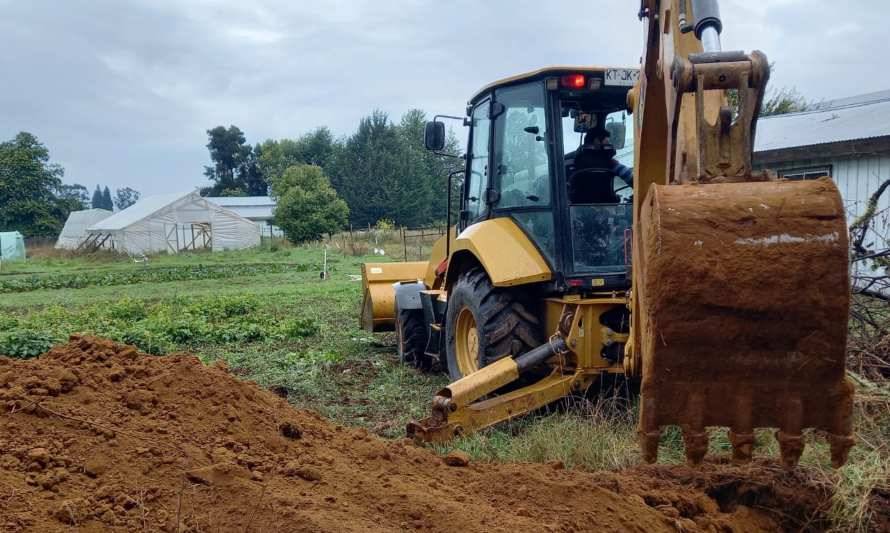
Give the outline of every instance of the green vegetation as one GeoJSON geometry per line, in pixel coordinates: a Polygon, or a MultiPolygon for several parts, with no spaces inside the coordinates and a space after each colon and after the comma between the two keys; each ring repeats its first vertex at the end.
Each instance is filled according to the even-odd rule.
{"type": "MultiPolygon", "coordinates": [[[[384,218],[392,220],[399,226],[417,227],[445,220],[446,175],[461,167],[463,161],[428,152],[423,145],[424,125],[427,117],[423,111],[414,108],[405,113],[397,123],[382,112],[375,111],[360,120],[355,133],[342,139],[335,139],[328,128],[320,127],[295,139],[271,139],[253,146],[247,143],[245,133],[236,126],[218,126],[208,131],[208,148],[212,166],[205,167],[205,175],[212,184],[203,190],[209,195],[236,196],[265,195],[270,190],[277,197],[280,212],[278,224],[296,242],[315,238],[322,232],[336,231],[345,228],[347,221],[356,227],[365,228],[384,218]],[[325,179],[321,180],[303,170],[293,171],[308,166],[320,168],[325,179]]],[[[454,135],[447,139],[446,152],[458,154],[460,144],[454,135]]]]}
{"type": "Polygon", "coordinates": [[[205,279],[219,279],[285,272],[290,270],[304,272],[312,269],[315,265],[303,264],[271,263],[228,265],[206,265],[200,263],[193,265],[137,268],[128,270],[98,270],[67,274],[38,274],[0,278],[0,294],[32,291],[46,289],[81,288],[99,286],[129,285],[136,283],[150,283],[176,281],[191,281],[205,279]]]}
{"type": "Polygon", "coordinates": [[[359,264],[368,258],[345,256],[329,250],[327,282],[319,279],[324,250],[277,245],[275,249],[153,257],[149,268],[112,255],[30,260],[0,275],[0,330],[0,353],[15,357],[34,357],[74,333],[96,334],[135,345],[150,354],[190,351],[206,361],[224,360],[236,374],[286,395],[294,405],[313,409],[341,423],[363,426],[385,436],[400,437],[408,420],[423,415],[435,390],[445,384],[445,378],[418,373],[397,363],[392,336],[375,337],[359,329],[356,314],[362,284],[349,276],[359,273],[359,264]]]}
{"type": "Polygon", "coordinates": [[[275,211],[275,224],[280,227],[291,242],[301,242],[318,240],[325,234],[335,233],[347,224],[349,209],[344,201],[340,199],[320,167],[306,164],[301,164],[288,167],[281,176],[271,179],[271,192],[277,203],[275,211]]]}
{"type": "Polygon", "coordinates": [[[0,143],[0,224],[0,228],[19,230],[25,237],[42,236],[55,236],[59,234],[70,211],[83,208],[82,197],[86,189],[79,185],[68,186],[62,185],[63,167],[50,162],[49,151],[34,135],[21,131],[14,139],[0,143]]]}

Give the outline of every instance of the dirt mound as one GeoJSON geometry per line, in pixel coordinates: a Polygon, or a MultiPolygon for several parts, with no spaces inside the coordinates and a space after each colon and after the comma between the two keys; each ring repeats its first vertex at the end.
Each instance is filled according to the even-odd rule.
{"type": "Polygon", "coordinates": [[[752,531],[781,529],[783,516],[795,513],[793,505],[819,493],[783,493],[776,487],[793,486],[791,475],[751,466],[744,470],[711,465],[702,470],[648,467],[620,473],[595,474],[564,470],[558,465],[466,465],[466,457],[442,458],[407,441],[384,441],[363,431],[336,426],[313,413],[295,410],[279,397],[252,384],[234,379],[223,366],[207,367],[192,355],[147,356],[130,347],[94,338],[72,337],[71,342],[29,361],[0,358],[0,531],[136,530],[157,531],[354,531],[420,529],[440,531],[574,531],[597,529],[609,531],[752,531]],[[781,514],[758,509],[767,499],[781,514]]]}

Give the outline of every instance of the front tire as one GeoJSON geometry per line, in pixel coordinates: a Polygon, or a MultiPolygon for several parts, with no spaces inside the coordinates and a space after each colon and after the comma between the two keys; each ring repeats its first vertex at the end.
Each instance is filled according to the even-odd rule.
{"type": "Polygon", "coordinates": [[[515,289],[495,288],[483,269],[475,266],[461,275],[449,292],[446,316],[446,358],[449,375],[454,380],[464,377],[505,356],[517,356],[543,343],[540,321],[534,314],[530,313],[515,289]]]}
{"type": "Polygon", "coordinates": [[[427,331],[422,310],[416,309],[400,310],[397,306],[395,325],[398,341],[398,353],[400,362],[417,368],[426,369],[430,367],[430,358],[425,355],[427,340],[427,331]]]}

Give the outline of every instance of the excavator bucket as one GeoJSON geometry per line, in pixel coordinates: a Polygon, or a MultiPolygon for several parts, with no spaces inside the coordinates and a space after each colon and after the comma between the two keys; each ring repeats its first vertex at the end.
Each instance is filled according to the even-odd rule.
{"type": "Polygon", "coordinates": [[[828,436],[833,464],[842,466],[853,443],[851,421],[853,386],[845,377],[845,352],[849,298],[848,244],[845,217],[839,193],[829,178],[816,180],[653,186],[646,197],[635,233],[636,290],[640,292],[639,320],[642,363],[642,406],[640,428],[644,458],[655,461],[661,427],[674,424],[682,427],[687,457],[693,464],[701,461],[708,447],[707,426],[729,427],[734,459],[744,461],[751,457],[755,428],[775,428],[784,464],[795,466],[803,450],[802,430],[810,427],[828,436]]]}

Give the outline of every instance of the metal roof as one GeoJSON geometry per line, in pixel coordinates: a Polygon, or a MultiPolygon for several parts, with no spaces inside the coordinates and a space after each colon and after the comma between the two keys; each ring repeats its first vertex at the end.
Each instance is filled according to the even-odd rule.
{"type": "Polygon", "coordinates": [[[763,117],[758,121],[755,145],[755,152],[761,152],[879,137],[890,136],[890,91],[883,91],[834,100],[820,104],[811,111],[763,117]]]}
{"type": "Polygon", "coordinates": [[[254,196],[250,197],[205,197],[209,201],[235,212],[242,217],[253,220],[271,220],[274,216],[275,200],[269,196],[254,196]]]}
{"type": "Polygon", "coordinates": [[[233,196],[229,197],[206,197],[206,199],[218,205],[226,207],[251,206],[275,206],[276,204],[275,200],[269,196],[248,196],[244,197],[233,196]]]}

